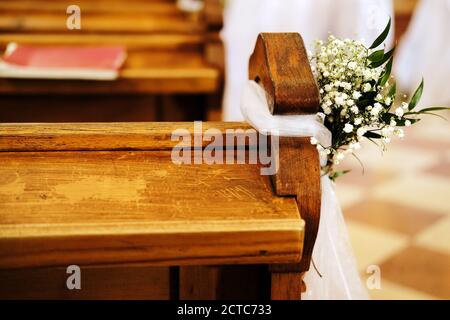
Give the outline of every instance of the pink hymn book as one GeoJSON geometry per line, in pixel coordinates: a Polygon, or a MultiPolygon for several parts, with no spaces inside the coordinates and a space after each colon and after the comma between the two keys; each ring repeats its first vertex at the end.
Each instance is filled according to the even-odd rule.
{"type": "Polygon", "coordinates": [[[126,50],[122,47],[57,47],[24,45],[13,43],[9,43],[3,57],[0,61],[0,77],[7,78],[61,79],[107,80],[113,80],[118,78],[120,68],[123,64],[126,58],[126,50]]]}

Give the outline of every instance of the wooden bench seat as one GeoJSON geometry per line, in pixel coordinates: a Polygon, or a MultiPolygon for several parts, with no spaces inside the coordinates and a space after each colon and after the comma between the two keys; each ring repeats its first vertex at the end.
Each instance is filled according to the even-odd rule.
{"type": "MultiPolygon", "coordinates": [[[[158,147],[153,144],[153,150],[117,151],[122,135],[110,133],[118,129],[113,125],[91,124],[86,132],[82,125],[72,131],[63,126],[53,133],[48,125],[34,125],[29,129],[42,131],[29,133],[25,126],[0,125],[0,177],[0,267],[62,266],[72,264],[147,262],[152,265],[163,265],[283,262],[299,262],[303,236],[303,225],[293,198],[279,198],[273,193],[268,176],[260,176],[259,165],[177,165],[172,163],[170,145],[158,147]],[[95,147],[90,141],[98,135],[111,139],[115,147],[109,150],[107,141],[103,140],[102,150],[51,152],[45,144],[37,145],[38,141],[59,139],[58,148],[70,149],[70,141],[78,141],[77,147],[81,150],[95,147]],[[26,152],[5,152],[15,148],[21,145],[26,152]],[[63,144],[66,137],[69,144],[63,144]]],[[[166,125],[165,132],[158,132],[157,124],[141,124],[139,129],[119,127],[126,140],[139,140],[145,135],[151,143],[184,124],[166,125]],[[155,129],[145,134],[144,127],[155,129]]],[[[239,124],[241,128],[247,128],[246,124],[239,124]]],[[[129,147],[134,145],[122,141],[129,147]]]]}
{"type": "MultiPolygon", "coordinates": [[[[275,194],[269,176],[260,176],[260,164],[232,165],[176,165],[171,160],[171,151],[177,142],[170,139],[171,133],[178,128],[193,129],[192,123],[88,123],[84,124],[0,124],[0,279],[3,285],[0,291],[0,298],[145,298],[162,299],[175,298],[217,298],[218,286],[224,286],[228,275],[262,273],[258,266],[283,263],[298,263],[301,257],[304,235],[304,226],[294,197],[280,197],[275,194]],[[86,273],[87,290],[69,292],[65,287],[65,266],[78,264],[86,273]],[[201,275],[206,276],[198,289],[192,282],[201,275]],[[243,265],[255,266],[227,269],[224,265],[243,265]],[[118,276],[122,278],[110,284],[107,279],[118,276]],[[140,282],[145,272],[149,273],[149,278],[140,282]],[[17,281],[31,284],[26,286],[17,285],[17,281]],[[179,287],[172,287],[181,280],[179,287]]],[[[203,125],[204,132],[210,128],[225,129],[250,129],[246,123],[209,123],[203,125]]],[[[261,286],[250,296],[256,298],[265,292],[261,286]]],[[[256,147],[248,141],[243,145],[237,145],[236,149],[256,147]]],[[[235,293],[240,289],[233,284],[235,293]]]]}

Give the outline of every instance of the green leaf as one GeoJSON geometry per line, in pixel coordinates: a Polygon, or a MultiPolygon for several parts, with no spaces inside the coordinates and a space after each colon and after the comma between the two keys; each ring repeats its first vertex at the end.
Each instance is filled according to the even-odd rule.
{"type": "Polygon", "coordinates": [[[384,122],[386,123],[390,123],[391,119],[394,118],[395,120],[396,116],[397,115],[390,113],[384,113],[381,117],[384,122]]]}
{"type": "Polygon", "coordinates": [[[411,123],[411,125],[416,123],[421,120],[419,119],[413,119],[401,118],[403,119],[398,119],[394,120],[396,121],[396,126],[401,126],[401,127],[405,126],[406,119],[407,121],[408,119],[411,123]]]}
{"type": "Polygon", "coordinates": [[[387,37],[389,33],[391,25],[391,19],[390,17],[387,25],[383,31],[378,37],[372,44],[369,49],[373,49],[379,46],[379,45],[383,43],[383,42],[387,37]]]}
{"type": "Polygon", "coordinates": [[[428,107],[430,108],[426,108],[416,111],[419,113],[432,111],[445,110],[450,110],[450,107],[428,107]]]}
{"type": "Polygon", "coordinates": [[[408,108],[409,110],[413,110],[415,108],[421,97],[423,92],[424,82],[423,77],[422,80],[419,86],[416,90],[409,103],[409,107],[408,108]]]}
{"type": "Polygon", "coordinates": [[[334,181],[339,177],[344,175],[351,171],[352,170],[345,170],[341,171],[337,171],[332,173],[334,174],[330,175],[330,179],[333,181],[334,181]]]}
{"type": "Polygon", "coordinates": [[[440,118],[446,121],[447,121],[447,119],[441,115],[435,113],[429,112],[423,112],[422,114],[428,115],[432,115],[440,118]]]}
{"type": "Polygon", "coordinates": [[[389,97],[391,97],[392,101],[395,100],[396,92],[396,83],[394,80],[394,82],[390,88],[388,94],[389,97]]]}
{"type": "MultiPolygon", "coordinates": [[[[368,106],[374,103],[374,100],[377,94],[377,92],[371,91],[370,92],[366,92],[362,94],[362,95],[359,99],[357,105],[358,103],[358,107],[362,107],[363,108],[368,106]]],[[[373,85],[372,86],[373,88],[373,85]]]]}
{"type": "Polygon", "coordinates": [[[384,70],[383,75],[380,80],[380,86],[384,86],[387,82],[389,79],[391,73],[393,61],[393,58],[391,57],[386,65],[385,72],[384,70]]]}
{"type": "Polygon", "coordinates": [[[385,54],[383,56],[381,60],[377,61],[374,62],[369,65],[370,68],[376,68],[382,65],[392,57],[395,50],[395,47],[389,51],[385,54]]]}
{"type": "Polygon", "coordinates": [[[372,139],[379,139],[383,137],[379,134],[374,132],[369,131],[364,134],[364,137],[372,139]]]}
{"type": "Polygon", "coordinates": [[[383,59],[384,55],[384,49],[382,49],[374,52],[368,56],[368,60],[373,62],[377,62],[383,59]]]}

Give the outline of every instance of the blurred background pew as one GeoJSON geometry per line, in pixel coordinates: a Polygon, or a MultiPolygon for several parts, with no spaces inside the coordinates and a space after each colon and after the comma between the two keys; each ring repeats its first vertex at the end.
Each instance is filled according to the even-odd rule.
{"type": "Polygon", "coordinates": [[[66,26],[66,9],[72,3],[62,0],[41,0],[35,1],[20,0],[16,1],[0,1],[0,47],[3,51],[9,42],[46,46],[88,46],[121,45],[127,49],[127,57],[118,80],[112,81],[22,79],[0,79],[0,119],[5,122],[68,121],[168,121],[205,119],[220,116],[223,56],[219,34],[220,26],[208,22],[205,12],[184,12],[178,8],[175,0],[131,1],[120,0],[104,1],[83,0],[76,3],[81,9],[81,30],[68,30],[66,26]]]}

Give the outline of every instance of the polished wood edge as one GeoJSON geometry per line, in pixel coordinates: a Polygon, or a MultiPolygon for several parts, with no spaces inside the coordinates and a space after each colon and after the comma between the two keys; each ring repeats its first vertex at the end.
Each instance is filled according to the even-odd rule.
{"type": "Polygon", "coordinates": [[[304,44],[300,34],[296,33],[262,33],[258,36],[254,51],[250,57],[249,70],[249,78],[258,82],[264,87],[267,93],[268,102],[270,111],[274,114],[308,114],[318,112],[319,104],[319,90],[312,73],[304,44]]]}
{"type": "MultiPolygon", "coordinates": [[[[187,133],[194,135],[194,122],[120,122],[116,123],[6,123],[0,124],[0,151],[21,151],[25,152],[40,151],[69,151],[96,150],[100,151],[129,150],[170,150],[177,146],[182,147],[193,145],[180,142],[180,139],[172,141],[172,134],[180,130],[180,134],[187,133]]],[[[200,141],[202,148],[212,142],[207,139],[218,132],[222,132],[222,141],[226,142],[225,133],[236,134],[235,146],[257,147],[256,139],[248,139],[248,135],[257,132],[245,122],[200,122],[203,139],[200,141]]]]}

